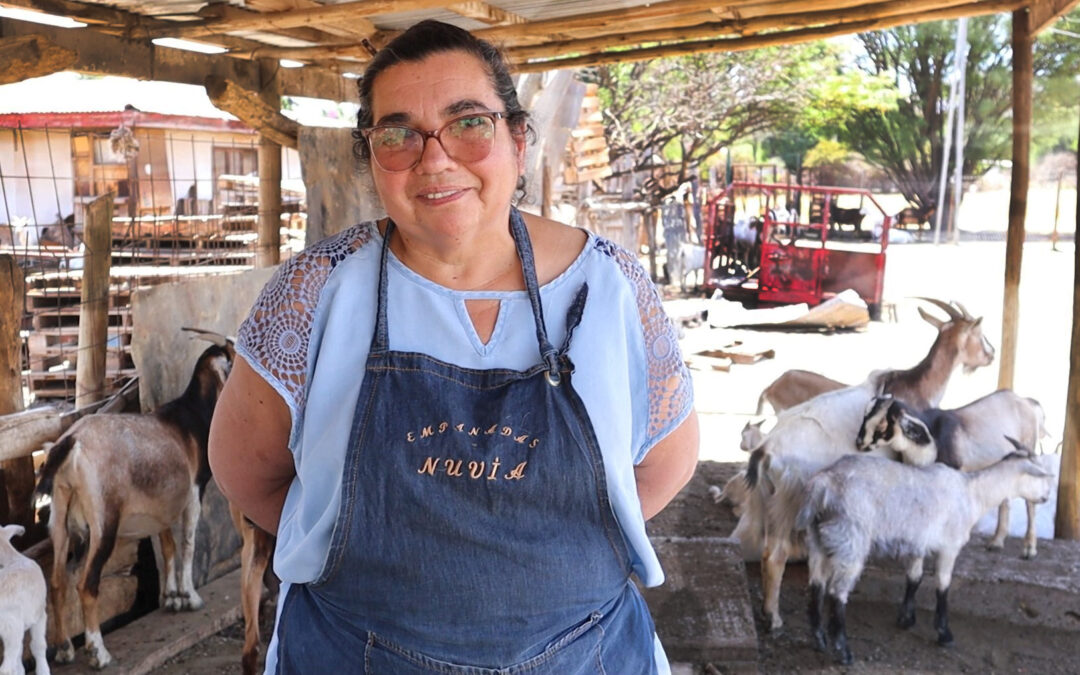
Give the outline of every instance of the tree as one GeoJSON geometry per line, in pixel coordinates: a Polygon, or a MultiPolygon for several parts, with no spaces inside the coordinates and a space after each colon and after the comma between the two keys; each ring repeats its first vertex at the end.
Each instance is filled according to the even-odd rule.
{"type": "Polygon", "coordinates": [[[606,135],[615,176],[638,175],[645,176],[636,188],[636,197],[656,206],[683,183],[697,175],[706,160],[734,142],[793,120],[797,111],[809,102],[810,78],[805,76],[807,68],[817,68],[826,49],[823,43],[736,53],[699,54],[676,58],[602,66],[583,72],[583,80],[598,82],[604,107],[606,135]]]}
{"type": "MultiPolygon", "coordinates": [[[[837,126],[837,137],[887,173],[910,202],[924,208],[937,203],[938,180],[941,171],[949,77],[955,65],[955,22],[939,22],[905,26],[858,36],[866,55],[857,63],[865,73],[893,77],[896,90],[901,94],[893,108],[857,107],[837,126]]],[[[964,175],[981,175],[995,162],[1011,156],[1011,19],[1007,14],[971,18],[968,30],[969,50],[965,76],[964,175]]],[[[1080,39],[1068,42],[1052,32],[1035,43],[1036,97],[1043,91],[1054,91],[1056,104],[1045,108],[1039,100],[1034,109],[1055,112],[1062,118],[1070,93],[1075,107],[1075,85],[1080,39]],[[1072,79],[1071,89],[1062,85],[1072,79]]]]}

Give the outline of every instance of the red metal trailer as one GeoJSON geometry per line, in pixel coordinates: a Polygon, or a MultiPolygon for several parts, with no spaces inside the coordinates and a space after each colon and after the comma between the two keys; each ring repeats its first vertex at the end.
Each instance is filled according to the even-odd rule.
{"type": "Polygon", "coordinates": [[[803,302],[816,305],[847,289],[853,289],[868,305],[871,317],[878,318],[880,314],[888,233],[891,219],[869,191],[851,188],[736,182],[708,199],[704,208],[706,261],[705,286],[710,289],[720,289],[727,298],[753,303],[785,304],[803,302]],[[781,197],[796,191],[810,196],[808,212],[804,218],[798,210],[777,209],[781,197]],[[758,193],[763,213],[736,215],[736,196],[758,193]],[[835,204],[839,195],[857,195],[863,208],[842,209],[835,204]]]}

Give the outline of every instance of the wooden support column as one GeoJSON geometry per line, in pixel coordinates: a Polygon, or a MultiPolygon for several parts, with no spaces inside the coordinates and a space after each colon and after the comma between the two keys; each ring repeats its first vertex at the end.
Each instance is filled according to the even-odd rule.
{"type": "MultiPolygon", "coordinates": [[[[280,186],[282,171],[282,150],[280,145],[265,134],[260,133],[258,153],[259,175],[259,208],[258,235],[255,266],[259,268],[276,265],[280,260],[281,192],[280,186]]],[[[269,60],[261,60],[261,69],[263,84],[258,96],[275,112],[280,112],[280,91],[276,72],[278,68],[277,64],[269,60]]]]}
{"type": "Polygon", "coordinates": [[[87,206],[84,227],[85,252],[81,291],[78,345],[78,358],[76,364],[76,409],[82,408],[106,397],[105,378],[111,257],[111,234],[114,194],[110,192],[96,199],[87,206]]]}
{"type": "Polygon", "coordinates": [[[541,199],[541,215],[545,218],[550,218],[552,209],[552,182],[551,169],[546,158],[542,165],[542,186],[541,190],[542,194],[541,199]]]}
{"type": "MultiPolygon", "coordinates": [[[[1074,244],[1074,293],[1072,337],[1063,440],[1055,524],[1055,538],[1074,540],[1080,540],[1080,241],[1074,244]]],[[[1076,231],[1080,231],[1080,207],[1076,211],[1076,231]]],[[[1080,164],[1076,173],[1080,180],[1080,164]]]]}
{"type": "MultiPolygon", "coordinates": [[[[17,265],[13,256],[0,254],[0,416],[22,411],[24,405],[21,377],[21,344],[19,332],[23,310],[24,280],[22,269],[17,265]]],[[[29,530],[33,523],[32,494],[34,483],[34,474],[32,458],[27,456],[0,462],[0,525],[19,524],[29,530]]]]}
{"type": "Polygon", "coordinates": [[[1030,169],[1029,164],[1032,111],[1033,53],[1028,9],[1013,11],[1012,21],[1013,76],[1012,161],[1009,213],[1007,238],[1000,363],[998,388],[1009,388],[1013,386],[1018,337],[1019,313],[1019,294],[1030,169]]]}

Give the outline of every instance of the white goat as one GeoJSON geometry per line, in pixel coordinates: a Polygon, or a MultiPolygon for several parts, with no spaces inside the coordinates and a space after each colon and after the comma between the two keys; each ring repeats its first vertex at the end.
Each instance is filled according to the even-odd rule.
{"type": "Polygon", "coordinates": [[[25,672],[22,664],[24,636],[28,629],[30,633],[30,649],[35,661],[35,675],[49,675],[50,671],[46,659],[46,585],[43,574],[37,563],[18,552],[10,542],[11,538],[23,535],[24,527],[17,525],[0,526],[0,640],[3,644],[4,654],[0,669],[0,675],[21,675],[25,672]]]}
{"type": "MultiPolygon", "coordinates": [[[[1035,448],[1044,432],[1044,415],[1042,407],[1035,399],[1022,397],[1009,390],[1000,390],[957,409],[945,410],[934,408],[918,411],[888,395],[874,398],[868,407],[857,436],[856,445],[858,450],[887,449],[897,453],[908,463],[921,465],[936,461],[962,471],[975,471],[989,466],[1015,450],[1011,438],[1025,448],[1035,448]]],[[[1027,502],[1028,526],[1023,545],[1023,558],[1034,558],[1037,554],[1035,504],[1027,502]]],[[[999,507],[997,529],[989,545],[991,549],[1002,549],[1009,525],[1009,501],[1003,501],[999,507]]]]}
{"type": "Polygon", "coordinates": [[[801,555],[803,544],[794,523],[797,511],[804,499],[806,478],[845,454],[855,452],[855,439],[867,405],[874,396],[884,391],[917,407],[928,407],[940,401],[949,377],[959,365],[968,370],[991,363],[994,352],[982,333],[981,320],[943,302],[930,299],[950,315],[949,321],[940,321],[920,310],[923,318],[938,328],[939,333],[927,356],[913,368],[906,370],[876,371],[862,384],[825,393],[781,413],[775,427],[752,454],[746,477],[750,486],[757,487],[764,467],[771,467],[771,473],[746,503],[733,536],[738,536],[747,559],[760,553],[765,612],[773,629],[780,629],[779,595],[784,569],[789,555],[801,555]],[[770,461],[761,464],[767,454],[770,461]]]}
{"type": "Polygon", "coordinates": [[[953,643],[947,612],[947,598],[955,561],[978,518],[995,505],[1014,496],[1041,503],[1049,499],[1054,477],[1023,452],[1016,452],[977,472],[965,473],[938,463],[918,468],[876,457],[847,456],[813,476],[807,485],[808,496],[798,515],[796,526],[806,530],[809,553],[810,621],[815,646],[821,651],[827,647],[822,622],[826,594],[830,605],[829,637],[838,660],[847,665],[853,661],[846,633],[846,604],[871,553],[903,558],[907,565],[907,586],[898,618],[899,627],[908,628],[915,624],[914,597],[922,577],[924,556],[936,553],[937,581],[937,604],[934,622],[940,645],[953,643]]]}
{"type": "Polygon", "coordinates": [[[804,402],[822,393],[843,388],[848,385],[811,371],[796,369],[792,369],[785,372],[766,387],[761,393],[758,400],[756,411],[757,416],[762,414],[766,403],[770,405],[774,412],[778,414],[782,411],[804,402]]]}
{"type": "Polygon", "coordinates": [[[52,496],[49,527],[54,559],[51,583],[57,643],[56,662],[67,663],[74,660],[74,652],[65,620],[66,566],[71,535],[88,537],[86,560],[78,586],[82,606],[89,663],[95,669],[105,668],[112,659],[102,640],[97,604],[101,573],[119,538],[159,536],[163,603],[170,610],[196,610],[204,606],[192,583],[192,564],[196,527],[201,509],[200,498],[210,475],[207,445],[211,416],[233,360],[233,345],[220,336],[220,342],[202,352],[185,393],[148,415],[100,414],[83,417],[50,448],[35,493],[52,496]],[[179,567],[175,563],[176,546],[170,526],[183,516],[179,567]]]}

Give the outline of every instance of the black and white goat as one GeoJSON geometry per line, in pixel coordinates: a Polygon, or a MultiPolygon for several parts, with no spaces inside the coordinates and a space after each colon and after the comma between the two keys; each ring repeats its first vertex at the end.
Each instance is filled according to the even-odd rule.
{"type": "Polygon", "coordinates": [[[50,589],[55,620],[56,662],[67,663],[74,660],[74,651],[65,620],[66,566],[71,535],[88,539],[86,561],[77,587],[82,604],[89,664],[96,669],[105,668],[112,660],[102,640],[97,604],[101,573],[119,538],[139,538],[156,535],[160,540],[163,605],[172,610],[198,610],[204,604],[192,585],[192,564],[196,527],[201,509],[200,497],[211,476],[206,452],[211,418],[234,357],[233,345],[223,337],[199,331],[217,343],[202,352],[184,394],[149,414],[100,414],[83,417],[50,448],[35,493],[52,497],[49,527],[54,559],[50,589]],[[182,517],[179,568],[176,564],[176,546],[170,526],[182,517]]]}
{"type": "Polygon", "coordinates": [[[938,463],[919,468],[873,456],[847,456],[814,475],[807,484],[807,497],[796,519],[796,526],[807,531],[810,591],[809,616],[815,646],[822,651],[827,645],[822,623],[826,596],[830,608],[829,637],[838,660],[849,665],[853,660],[846,633],[846,604],[869,556],[874,553],[904,559],[907,566],[907,585],[898,618],[899,627],[908,628],[915,624],[914,597],[922,577],[924,556],[936,553],[937,603],[934,622],[940,645],[953,643],[947,612],[947,599],[955,561],[980,516],[995,504],[1018,496],[1035,503],[1048,500],[1055,478],[1025,452],[1014,452],[982,470],[966,473],[938,463]]]}
{"type": "MultiPolygon", "coordinates": [[[[984,468],[1014,451],[1013,439],[1025,448],[1035,448],[1044,434],[1044,409],[1035,399],[1020,396],[1009,390],[999,390],[960,408],[945,410],[934,408],[917,410],[888,395],[876,397],[869,404],[856,439],[856,449],[863,451],[887,449],[898,454],[906,463],[920,465],[936,461],[962,471],[972,471],[984,468]]],[[[1037,552],[1035,505],[1027,502],[1028,526],[1023,545],[1023,558],[1034,558],[1037,552]]],[[[1009,522],[1009,501],[1004,501],[999,505],[997,529],[988,547],[994,549],[1003,548],[1009,522]]]]}
{"type": "Polygon", "coordinates": [[[780,628],[779,595],[784,569],[789,556],[802,554],[803,546],[801,534],[795,526],[795,516],[805,496],[805,484],[809,476],[845,455],[856,451],[854,440],[869,401],[883,391],[920,408],[936,405],[940,401],[951,374],[959,367],[969,370],[991,363],[995,352],[982,333],[981,320],[970,316],[963,308],[935,300],[928,300],[948,313],[950,319],[942,321],[920,310],[923,317],[938,329],[938,336],[925,358],[910,370],[875,371],[863,384],[825,393],[781,413],[775,426],[751,455],[746,477],[755,496],[747,500],[733,536],[739,537],[745,558],[760,554],[765,612],[773,629],[780,628]]]}

